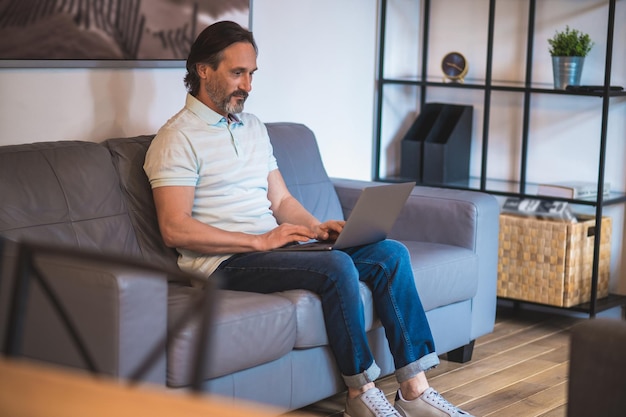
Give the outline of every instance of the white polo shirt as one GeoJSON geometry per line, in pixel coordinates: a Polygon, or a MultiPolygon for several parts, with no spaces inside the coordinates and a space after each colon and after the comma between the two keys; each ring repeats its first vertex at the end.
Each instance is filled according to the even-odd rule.
{"type": "MultiPolygon", "coordinates": [[[[188,93],[185,107],[169,120],[158,132],[147,152],[144,167],[152,188],[167,186],[192,186],[196,188],[192,216],[199,221],[224,230],[254,234],[261,234],[278,227],[267,196],[268,186],[267,179],[270,171],[277,169],[277,164],[265,125],[256,116],[246,113],[230,117],[230,122],[188,93]]],[[[179,256],[178,265],[183,270],[199,273],[207,277],[226,259],[232,255],[219,255],[203,254],[178,248],[179,256]]]]}

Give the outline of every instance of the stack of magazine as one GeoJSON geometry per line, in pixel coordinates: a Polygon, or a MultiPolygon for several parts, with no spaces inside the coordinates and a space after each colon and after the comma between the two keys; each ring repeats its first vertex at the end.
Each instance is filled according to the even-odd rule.
{"type": "MultiPolygon", "coordinates": [[[[577,181],[564,181],[560,182],[539,184],[538,186],[537,195],[559,197],[573,199],[593,199],[597,197],[598,185],[596,182],[577,181]]],[[[610,183],[603,183],[603,196],[608,197],[610,193],[610,183]]]]}
{"type": "Polygon", "coordinates": [[[503,213],[532,217],[542,219],[576,223],[577,221],[575,214],[571,210],[567,202],[555,201],[540,199],[518,198],[507,198],[503,205],[502,210],[503,213]]]}

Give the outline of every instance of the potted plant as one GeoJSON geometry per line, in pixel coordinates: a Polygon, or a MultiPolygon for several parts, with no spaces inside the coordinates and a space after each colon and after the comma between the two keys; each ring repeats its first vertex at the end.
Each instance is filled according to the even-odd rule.
{"type": "Polygon", "coordinates": [[[556,31],[555,35],[548,41],[550,47],[549,52],[552,57],[554,80],[554,85],[556,89],[565,89],[567,85],[580,85],[580,81],[585,57],[591,50],[593,43],[589,35],[576,29],[571,29],[567,25],[565,31],[556,31]]]}

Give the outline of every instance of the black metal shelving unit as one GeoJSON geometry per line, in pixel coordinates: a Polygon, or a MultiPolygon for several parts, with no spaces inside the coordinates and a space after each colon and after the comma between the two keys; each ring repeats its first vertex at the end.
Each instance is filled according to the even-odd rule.
{"type": "MultiPolygon", "coordinates": [[[[612,192],[608,197],[604,197],[603,188],[604,182],[609,108],[611,100],[625,98],[626,91],[610,91],[613,54],[615,16],[617,0],[607,0],[608,4],[604,85],[604,92],[596,93],[564,91],[533,84],[532,73],[536,7],[537,0],[528,0],[528,11],[525,78],[523,82],[500,82],[492,80],[494,31],[497,0],[489,0],[486,73],[484,83],[446,83],[427,78],[431,0],[422,0],[421,45],[421,77],[403,78],[385,78],[385,48],[387,17],[387,0],[381,0],[380,4],[379,41],[377,83],[374,164],[374,176],[375,180],[392,182],[404,180],[401,178],[380,176],[381,143],[384,88],[389,85],[407,85],[419,87],[420,91],[419,109],[423,108],[426,102],[428,88],[437,87],[482,90],[484,94],[484,104],[481,163],[481,172],[479,177],[470,179],[468,183],[421,184],[441,187],[477,190],[500,196],[541,198],[531,192],[536,185],[527,182],[527,165],[529,141],[529,131],[532,97],[536,94],[553,94],[567,96],[593,96],[601,100],[602,109],[600,139],[600,151],[598,167],[598,196],[596,200],[583,200],[557,199],[580,205],[595,207],[596,229],[592,275],[591,302],[568,308],[569,310],[588,313],[593,318],[597,313],[620,305],[626,318],[626,296],[611,295],[606,299],[597,299],[597,285],[603,208],[610,205],[626,203],[626,192],[612,192]],[[491,95],[493,91],[515,92],[523,94],[523,114],[519,181],[492,181],[487,178],[487,167],[489,144],[489,128],[491,105],[491,95]]],[[[528,303],[524,301],[512,300],[521,303],[528,303]]]]}

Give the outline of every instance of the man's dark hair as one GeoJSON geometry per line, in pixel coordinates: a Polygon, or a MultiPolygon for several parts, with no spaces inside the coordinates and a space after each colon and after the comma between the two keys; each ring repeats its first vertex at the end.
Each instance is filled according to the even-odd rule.
{"type": "Polygon", "coordinates": [[[223,58],[223,51],[229,46],[238,42],[249,42],[258,54],[258,50],[252,33],[234,22],[228,21],[222,21],[213,24],[204,29],[198,36],[192,45],[189,54],[186,65],[187,72],[184,79],[184,82],[188,92],[194,96],[198,95],[200,84],[200,78],[197,72],[196,65],[200,63],[207,64],[214,70],[216,70],[223,58]]]}

